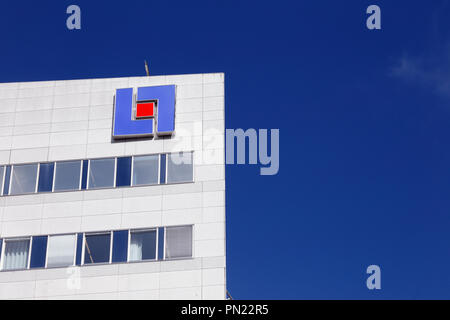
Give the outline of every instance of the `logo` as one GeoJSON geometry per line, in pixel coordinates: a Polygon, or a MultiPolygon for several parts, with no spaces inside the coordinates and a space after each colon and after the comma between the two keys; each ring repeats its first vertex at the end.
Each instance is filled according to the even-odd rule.
{"type": "Polygon", "coordinates": [[[113,124],[113,138],[123,139],[122,138],[144,137],[156,135],[160,136],[173,134],[175,125],[175,85],[167,85],[163,86],[159,86],[143,87],[137,88],[137,92],[135,95],[133,88],[116,89],[113,124]]]}

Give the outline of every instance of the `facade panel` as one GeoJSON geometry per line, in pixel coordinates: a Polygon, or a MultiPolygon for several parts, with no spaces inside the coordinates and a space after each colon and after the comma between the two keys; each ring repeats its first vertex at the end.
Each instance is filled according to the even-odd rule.
{"type": "MultiPolygon", "coordinates": [[[[206,74],[35,82],[0,84],[0,200],[0,299],[225,299],[226,295],[224,122],[224,74],[206,74]],[[134,109],[140,87],[169,86],[174,90],[175,113],[173,118],[169,109],[158,109],[158,97],[144,97],[154,106],[155,135],[118,139],[113,138],[114,106],[117,89],[132,88],[134,109]]],[[[148,121],[147,117],[138,117],[132,121],[148,121]]]]}

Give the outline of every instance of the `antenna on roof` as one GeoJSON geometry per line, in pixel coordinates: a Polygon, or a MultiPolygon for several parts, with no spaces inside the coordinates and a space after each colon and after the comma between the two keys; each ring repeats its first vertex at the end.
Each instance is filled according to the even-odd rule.
{"type": "Polygon", "coordinates": [[[144,60],[145,64],[145,67],[146,75],[149,76],[149,70],[148,65],[146,60],[144,60]]]}

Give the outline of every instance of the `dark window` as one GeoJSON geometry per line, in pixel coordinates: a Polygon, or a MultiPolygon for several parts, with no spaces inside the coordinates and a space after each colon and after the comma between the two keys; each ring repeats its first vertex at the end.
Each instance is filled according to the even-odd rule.
{"type": "Polygon", "coordinates": [[[156,230],[151,230],[149,231],[135,231],[131,232],[130,247],[130,254],[129,261],[138,261],[156,259],[156,230]]]}
{"type": "Polygon", "coordinates": [[[116,187],[129,186],[131,185],[131,157],[120,157],[122,158],[117,158],[116,180],[116,187]]]}
{"type": "Polygon", "coordinates": [[[11,166],[7,165],[9,166],[6,166],[4,182],[3,195],[8,195],[9,193],[10,178],[11,172],[11,166]]]}
{"type": "Polygon", "coordinates": [[[3,186],[3,179],[5,171],[5,167],[4,166],[0,166],[0,195],[3,195],[3,190],[2,192],[3,186]]]}
{"type": "Polygon", "coordinates": [[[113,247],[112,262],[125,262],[127,261],[128,237],[128,230],[121,230],[119,231],[114,231],[113,234],[113,247]]]}
{"type": "Polygon", "coordinates": [[[47,242],[47,236],[37,236],[32,238],[31,256],[30,263],[30,268],[41,268],[45,267],[46,256],[47,242]]]}
{"type": "Polygon", "coordinates": [[[85,190],[87,187],[87,182],[88,164],[88,160],[83,160],[82,178],[82,180],[81,189],[85,190]]]}
{"type": "Polygon", "coordinates": [[[165,228],[164,227],[160,227],[159,229],[158,227],[158,260],[163,260],[164,258],[164,232],[165,228]]]}
{"type": "Polygon", "coordinates": [[[77,242],[76,247],[77,245],[76,252],[76,265],[81,265],[82,250],[83,240],[83,233],[78,233],[77,236],[77,242]]]}
{"type": "Polygon", "coordinates": [[[110,262],[110,242],[111,236],[110,232],[105,234],[91,234],[85,235],[85,244],[84,251],[85,249],[84,258],[84,264],[101,263],[110,262]]]}
{"type": "Polygon", "coordinates": [[[39,173],[38,192],[50,192],[52,191],[53,179],[54,167],[54,163],[42,163],[40,164],[39,173]]]}
{"type": "Polygon", "coordinates": [[[166,154],[161,154],[160,165],[160,184],[165,184],[166,182],[166,166],[167,158],[166,154]]]}

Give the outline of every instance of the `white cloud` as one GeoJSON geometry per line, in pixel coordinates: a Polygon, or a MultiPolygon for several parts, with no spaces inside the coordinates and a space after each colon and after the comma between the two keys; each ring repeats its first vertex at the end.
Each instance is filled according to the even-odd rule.
{"type": "Polygon", "coordinates": [[[420,53],[403,55],[397,62],[391,70],[391,75],[395,76],[412,85],[419,86],[436,94],[446,98],[450,98],[450,33],[448,27],[448,22],[450,18],[450,0],[442,0],[430,3],[432,10],[430,18],[430,25],[425,24],[423,27],[428,29],[424,34],[428,36],[424,39],[416,39],[422,46],[422,52],[420,53]]]}
{"type": "Polygon", "coordinates": [[[391,70],[391,74],[409,83],[421,86],[431,90],[438,95],[450,98],[450,44],[445,49],[439,52],[435,52],[426,56],[413,57],[404,55],[391,70]]]}

